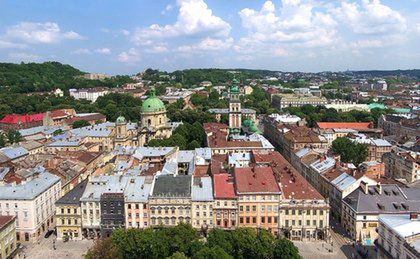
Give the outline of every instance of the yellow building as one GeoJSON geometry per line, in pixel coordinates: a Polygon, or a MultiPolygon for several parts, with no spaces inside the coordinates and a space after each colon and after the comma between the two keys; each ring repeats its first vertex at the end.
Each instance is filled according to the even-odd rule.
{"type": "Polygon", "coordinates": [[[13,216],[0,216],[0,258],[7,258],[12,255],[15,250],[16,250],[16,218],[13,216]]]}
{"type": "Polygon", "coordinates": [[[88,181],[85,180],[76,186],[64,196],[56,202],[56,211],[55,218],[57,233],[57,239],[60,240],[66,239],[77,240],[82,240],[82,224],[81,211],[80,200],[85,190],[88,181]]]}

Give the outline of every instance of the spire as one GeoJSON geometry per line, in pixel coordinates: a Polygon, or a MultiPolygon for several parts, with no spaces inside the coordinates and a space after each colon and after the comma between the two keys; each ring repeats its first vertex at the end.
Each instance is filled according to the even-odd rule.
{"type": "Polygon", "coordinates": [[[151,87],[149,95],[149,97],[156,97],[156,91],[154,87],[151,87]]]}
{"type": "Polygon", "coordinates": [[[231,89],[230,89],[232,93],[239,93],[238,81],[234,75],[234,77],[232,81],[231,89]]]}

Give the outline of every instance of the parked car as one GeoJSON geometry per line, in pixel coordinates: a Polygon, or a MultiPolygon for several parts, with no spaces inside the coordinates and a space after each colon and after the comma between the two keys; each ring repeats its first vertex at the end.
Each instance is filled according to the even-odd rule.
{"type": "Polygon", "coordinates": [[[49,230],[45,233],[44,238],[49,238],[54,232],[54,230],[49,230]]]}

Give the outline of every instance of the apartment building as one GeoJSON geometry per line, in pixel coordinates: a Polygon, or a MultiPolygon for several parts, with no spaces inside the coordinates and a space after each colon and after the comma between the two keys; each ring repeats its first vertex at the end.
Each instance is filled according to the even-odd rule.
{"type": "Polygon", "coordinates": [[[281,198],[281,194],[279,186],[275,178],[271,167],[246,167],[242,168],[234,168],[234,176],[236,191],[238,198],[239,216],[239,227],[264,228],[270,230],[273,234],[277,235],[278,231],[279,202],[281,198]]]}
{"type": "Polygon", "coordinates": [[[101,214],[101,219],[100,223],[101,235],[103,237],[109,237],[115,229],[125,228],[126,217],[125,216],[125,209],[124,190],[125,189],[121,188],[115,191],[107,190],[112,192],[106,192],[101,194],[100,200],[101,214]]]}
{"type": "Polygon", "coordinates": [[[30,175],[20,183],[3,183],[0,187],[0,215],[11,215],[16,216],[16,229],[18,241],[35,241],[43,232],[52,227],[54,221],[55,203],[60,197],[61,185],[60,178],[48,172],[42,168],[29,170],[30,175]]]}
{"type": "Polygon", "coordinates": [[[369,185],[368,183],[362,182],[359,188],[354,191],[344,198],[342,204],[342,212],[341,221],[343,226],[352,238],[356,241],[360,242],[364,245],[373,245],[376,239],[378,234],[376,230],[378,227],[378,216],[381,214],[399,214],[420,213],[420,190],[416,188],[404,188],[394,184],[385,184],[369,185]]]}
{"type": "Polygon", "coordinates": [[[213,193],[213,186],[211,177],[208,176],[204,177],[193,177],[193,180],[191,192],[191,197],[192,227],[199,229],[206,230],[213,227],[213,206],[214,202],[213,193]]]}
{"type": "Polygon", "coordinates": [[[154,176],[137,176],[135,177],[130,177],[124,192],[125,196],[125,220],[126,218],[125,226],[128,228],[145,228],[149,226],[149,208],[148,201],[149,197],[152,187],[154,176]]]}
{"type": "Polygon", "coordinates": [[[420,180],[420,153],[392,150],[391,152],[387,153],[383,156],[383,160],[385,164],[385,175],[394,179],[402,179],[408,183],[412,183],[420,180]]]}
{"type": "Polygon", "coordinates": [[[238,223],[238,207],[237,196],[235,192],[233,176],[229,174],[224,173],[222,174],[217,174],[213,175],[214,189],[214,204],[213,208],[214,222],[214,227],[217,227],[227,229],[232,229],[237,227],[238,223]]]}
{"type": "Polygon", "coordinates": [[[86,188],[88,181],[84,180],[68,192],[55,203],[56,208],[55,217],[57,236],[57,240],[63,240],[67,239],[72,240],[82,240],[82,215],[80,203],[80,200],[86,188]]]}
{"type": "Polygon", "coordinates": [[[155,227],[161,225],[170,226],[174,226],[180,223],[191,223],[191,183],[192,177],[187,175],[175,175],[170,174],[166,175],[162,175],[156,176],[152,194],[149,198],[150,226],[155,227]]]}
{"type": "Polygon", "coordinates": [[[14,216],[0,216],[0,258],[11,258],[17,247],[16,236],[16,217],[14,216]]]}
{"type": "Polygon", "coordinates": [[[326,105],[328,100],[324,97],[320,97],[308,94],[304,95],[305,94],[276,94],[272,96],[272,105],[277,108],[282,109],[290,107],[300,107],[306,105],[311,105],[315,106],[322,105],[326,105]]]}
{"type": "Polygon", "coordinates": [[[253,157],[254,161],[257,166],[271,166],[276,180],[280,186],[280,190],[282,194],[279,203],[279,207],[278,232],[279,236],[286,237],[293,240],[328,240],[329,236],[329,205],[327,200],[305,180],[287,160],[277,152],[253,152],[253,157]]]}
{"type": "Polygon", "coordinates": [[[412,213],[410,214],[399,214],[379,215],[378,220],[379,224],[378,231],[378,239],[377,243],[378,251],[378,259],[393,258],[420,258],[420,221],[417,213],[412,213]]]}
{"type": "Polygon", "coordinates": [[[69,89],[69,93],[71,97],[75,98],[76,100],[83,99],[93,102],[95,102],[100,96],[104,96],[110,92],[109,88],[103,87],[93,87],[95,88],[75,89],[69,89]]]}

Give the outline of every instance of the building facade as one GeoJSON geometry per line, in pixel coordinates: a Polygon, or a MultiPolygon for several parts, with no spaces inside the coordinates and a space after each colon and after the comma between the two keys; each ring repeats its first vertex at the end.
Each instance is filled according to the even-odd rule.
{"type": "Polygon", "coordinates": [[[17,247],[16,236],[16,217],[12,216],[0,216],[0,258],[11,258],[17,247]]]}

